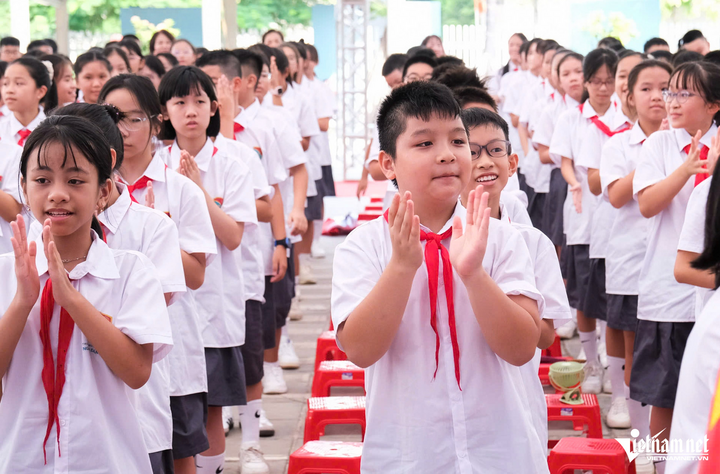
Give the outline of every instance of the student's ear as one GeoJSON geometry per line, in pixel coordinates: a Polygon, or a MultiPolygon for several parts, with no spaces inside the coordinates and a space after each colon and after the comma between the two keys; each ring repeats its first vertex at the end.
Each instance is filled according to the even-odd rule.
{"type": "Polygon", "coordinates": [[[626,99],[628,107],[628,108],[633,109],[637,108],[636,107],[634,102],[634,98],[633,94],[628,94],[626,99]]]}
{"type": "Polygon", "coordinates": [[[98,198],[97,207],[98,210],[101,211],[105,210],[107,207],[107,203],[108,203],[112,188],[115,185],[111,179],[107,179],[100,187],[100,194],[98,198]]]}
{"type": "Polygon", "coordinates": [[[218,109],[218,101],[214,100],[216,101],[212,101],[211,106],[211,117],[215,115],[218,109]]]}
{"type": "Polygon", "coordinates": [[[117,159],[117,154],[116,150],[111,148],[111,168],[114,169],[115,169],[115,167],[117,159]]]}
{"type": "Polygon", "coordinates": [[[37,99],[40,101],[42,101],[46,94],[48,90],[49,89],[45,86],[41,86],[41,87],[37,89],[36,94],[37,99]]]}
{"type": "Polygon", "coordinates": [[[253,90],[254,92],[256,88],[258,83],[258,78],[256,75],[252,74],[253,75],[248,75],[245,80],[247,88],[253,90]]]}
{"type": "Polygon", "coordinates": [[[20,179],[20,183],[23,195],[24,203],[29,203],[29,201],[27,193],[27,181],[21,175],[20,179]]]}
{"type": "Polygon", "coordinates": [[[235,93],[239,92],[240,89],[242,84],[242,78],[241,78],[237,76],[233,78],[232,82],[232,86],[233,90],[235,93]]]}
{"type": "Polygon", "coordinates": [[[714,102],[712,103],[707,103],[706,106],[708,113],[714,116],[716,114],[720,111],[720,103],[714,102]]]}
{"type": "Polygon", "coordinates": [[[378,161],[382,171],[388,180],[396,179],[395,171],[394,166],[395,165],[394,160],[390,155],[383,151],[380,151],[378,158],[378,161]]]}
{"type": "Polygon", "coordinates": [[[517,171],[519,162],[519,158],[517,154],[513,153],[508,157],[508,161],[509,171],[508,177],[512,177],[517,171]]]}
{"type": "Polygon", "coordinates": [[[158,115],[158,120],[162,122],[163,121],[169,121],[169,117],[166,106],[161,106],[161,114],[158,115]]]}

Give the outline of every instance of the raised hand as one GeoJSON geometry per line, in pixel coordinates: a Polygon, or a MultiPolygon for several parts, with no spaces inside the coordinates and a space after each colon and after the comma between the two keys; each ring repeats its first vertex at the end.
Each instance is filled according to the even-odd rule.
{"type": "Polygon", "coordinates": [[[54,241],[51,230],[51,222],[48,218],[43,225],[43,242],[48,265],[48,272],[52,282],[53,296],[56,304],[63,307],[67,308],[71,306],[75,297],[79,294],[70,282],[65,268],[54,241]]]}
{"type": "Polygon", "coordinates": [[[703,166],[708,163],[700,158],[700,140],[702,136],[702,132],[698,131],[694,137],[692,138],[691,145],[687,158],[682,166],[684,167],[689,178],[699,173],[706,173],[707,171],[703,166]]]}
{"type": "Polygon", "coordinates": [[[582,213],[582,188],[580,183],[578,183],[569,187],[572,193],[573,203],[577,213],[582,213]]]}
{"type": "Polygon", "coordinates": [[[18,303],[29,311],[34,305],[39,297],[40,287],[39,277],[36,266],[36,256],[37,250],[35,241],[28,243],[27,238],[26,227],[22,216],[18,215],[16,220],[10,224],[14,234],[11,238],[15,259],[15,272],[17,283],[15,298],[18,303]]]}
{"type": "Polygon", "coordinates": [[[190,179],[201,188],[203,187],[200,171],[193,157],[186,150],[182,150],[180,154],[180,165],[177,171],[190,179]]]}
{"type": "Polygon", "coordinates": [[[154,193],[151,180],[147,184],[147,189],[145,197],[145,206],[154,209],[155,199],[154,193]]]}
{"type": "Polygon", "coordinates": [[[488,206],[489,193],[483,192],[482,184],[469,193],[465,227],[464,231],[460,217],[454,217],[452,238],[449,251],[451,262],[455,270],[462,279],[472,276],[478,272],[483,270],[482,263],[486,252],[488,237],[490,216],[491,210],[488,206]]]}
{"type": "Polygon", "coordinates": [[[414,212],[414,206],[411,193],[407,190],[402,197],[398,194],[395,195],[389,209],[388,218],[388,222],[392,245],[392,252],[391,261],[395,261],[399,266],[411,271],[415,271],[422,265],[423,259],[423,250],[420,238],[420,227],[419,218],[414,212]]]}
{"type": "Polygon", "coordinates": [[[216,86],[219,111],[221,117],[226,117],[233,121],[236,114],[236,104],[237,104],[231,83],[227,77],[223,74],[218,80],[216,86]]]}

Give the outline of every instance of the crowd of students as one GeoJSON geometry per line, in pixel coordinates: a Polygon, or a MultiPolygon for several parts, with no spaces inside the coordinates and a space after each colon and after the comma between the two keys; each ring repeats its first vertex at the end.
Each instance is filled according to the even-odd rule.
{"type": "Polygon", "coordinates": [[[147,56],[133,35],[83,53],[74,61],[56,51],[52,40],[33,41],[22,55],[15,37],[0,40],[1,105],[0,118],[0,255],[4,285],[0,291],[0,373],[2,380],[0,412],[0,472],[219,473],[224,469],[225,437],[234,424],[233,406],[242,426],[241,471],[248,474],[269,472],[258,438],[275,434],[262,406],[262,395],[287,392],[282,369],[300,367],[287,331],[287,319],[300,319],[295,282],[314,283],[308,257],[323,257],[318,243],[323,217],[323,197],[334,194],[327,127],[336,103],[328,86],[313,74],[319,58],[314,46],[300,42],[285,42],[280,32],[270,30],[261,43],[245,49],[206,51],[161,30],[152,37],[147,56]]]}
{"type": "MultiPolygon", "coordinates": [[[[641,52],[625,49],[618,39],[606,38],[584,56],[551,40],[514,35],[508,41],[510,61],[492,77],[482,79],[458,58],[445,55],[439,37],[428,37],[421,47],[387,57],[382,73],[392,91],[379,108],[375,134],[368,150],[358,196],[365,191],[368,177],[389,181],[385,217],[360,226],[336,249],[333,278],[332,315],[338,342],[353,362],[366,368],[367,428],[363,454],[363,472],[546,472],[547,410],[537,373],[541,352],[558,335],[568,339],[578,330],[585,376],[581,386],[582,393],[611,393],[612,403],[604,418],[609,428],[632,429],[634,438],[651,441],[703,442],[720,367],[718,305],[714,290],[720,282],[720,240],[718,233],[720,183],[712,179],[720,150],[720,51],[712,51],[702,33],[692,29],[680,41],[673,55],[665,39],[652,38],[641,52]]],[[[687,451],[657,448],[658,458],[643,452],[636,461],[639,472],[697,473],[699,459],[687,451]]]]}

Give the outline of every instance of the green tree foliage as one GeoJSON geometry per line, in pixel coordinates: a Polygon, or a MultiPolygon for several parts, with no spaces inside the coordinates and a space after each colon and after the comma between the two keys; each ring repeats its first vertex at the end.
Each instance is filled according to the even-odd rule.
{"type": "Polygon", "coordinates": [[[475,21],[473,0],[441,0],[442,24],[472,25],[475,21]]]}
{"type": "Polygon", "coordinates": [[[311,21],[311,6],[317,3],[328,3],[328,2],[308,0],[240,0],[238,3],[238,29],[257,29],[262,30],[267,29],[270,23],[274,23],[278,25],[282,28],[291,25],[308,25],[311,21]]]}
{"type": "Polygon", "coordinates": [[[596,10],[591,13],[588,18],[582,29],[590,34],[597,40],[610,36],[617,38],[624,44],[637,37],[639,34],[635,21],[626,17],[622,12],[611,12],[607,14],[601,10],[596,10]]]}

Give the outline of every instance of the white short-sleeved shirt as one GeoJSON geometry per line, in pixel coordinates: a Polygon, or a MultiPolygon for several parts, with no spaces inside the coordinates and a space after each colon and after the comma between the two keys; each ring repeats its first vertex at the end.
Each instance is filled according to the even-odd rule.
{"type": "MultiPolygon", "coordinates": [[[[366,169],[369,169],[369,164],[374,161],[379,161],[380,146],[379,141],[379,134],[377,127],[373,127],[373,132],[372,141],[370,147],[370,152],[367,160],[364,165],[366,169]]],[[[387,184],[386,193],[383,202],[383,208],[387,209],[392,201],[392,199],[397,192],[397,190],[391,180],[387,180],[387,184]]]]}
{"type": "MultiPolygon", "coordinates": [[[[245,305],[243,276],[235,255],[216,238],[218,255],[206,268],[204,283],[199,289],[193,291],[200,316],[207,322],[203,332],[203,340],[206,348],[221,348],[242,346],[245,341],[245,305]]],[[[230,155],[225,147],[218,149],[209,137],[204,147],[194,158],[200,171],[204,189],[225,213],[237,222],[257,222],[257,218],[251,173],[247,166],[236,157],[230,155]]],[[[163,149],[158,152],[171,168],[176,169],[179,165],[181,149],[175,141],[171,146],[163,149]]]]}
{"type": "MultiPolygon", "coordinates": [[[[534,128],[532,140],[534,144],[550,147],[555,127],[561,114],[567,110],[575,108],[580,104],[568,95],[562,96],[557,95],[554,102],[544,108],[534,128]]],[[[552,169],[559,168],[561,163],[561,156],[550,152],[550,156],[553,160],[553,164],[542,164],[552,169]]]]}
{"type": "MultiPolygon", "coordinates": [[[[304,81],[311,85],[314,93],[314,99],[316,107],[316,114],[318,118],[324,118],[333,117],[337,111],[336,97],[326,82],[321,80],[316,77],[313,80],[306,77],[304,81]]],[[[321,132],[318,138],[311,139],[311,147],[318,147],[316,151],[321,166],[328,166],[332,165],[332,155],[330,149],[329,136],[327,131],[321,132]]]]}
{"type": "Polygon", "coordinates": [[[541,118],[543,110],[550,105],[553,105],[556,101],[555,97],[560,95],[553,90],[546,81],[544,88],[544,93],[535,102],[529,111],[527,127],[532,136],[529,140],[532,147],[532,150],[525,159],[524,170],[532,170],[525,173],[526,179],[531,178],[531,185],[536,193],[544,194],[549,192],[550,178],[552,167],[541,164],[538,148],[538,144],[534,138],[536,128],[541,118]]]}
{"type": "MultiPolygon", "coordinates": [[[[253,300],[264,303],[265,277],[265,264],[260,241],[263,237],[257,220],[253,222],[246,222],[244,227],[243,238],[241,242],[240,252],[234,252],[242,269],[244,284],[244,294],[245,300],[253,300]]],[[[220,135],[215,141],[215,145],[220,148],[224,146],[228,146],[230,155],[236,157],[246,164],[251,173],[253,188],[253,193],[255,200],[274,194],[274,189],[268,184],[262,164],[257,154],[247,146],[239,142],[227,139],[220,135]]]]}
{"type": "MultiPolygon", "coordinates": [[[[704,440],[706,435],[720,367],[720,294],[713,294],[694,326],[687,342],[680,371],[675,407],[670,434],[670,440],[681,439],[684,447],[687,440],[704,440]]],[[[666,474],[685,474],[698,471],[698,460],[688,460],[686,455],[667,460],[666,474]]]]}
{"type": "MultiPolygon", "coordinates": [[[[679,239],[678,250],[701,254],[704,250],[704,243],[707,199],[712,181],[712,176],[695,187],[691,195],[688,203],[685,217],[679,239]]],[[[702,312],[704,307],[714,292],[715,291],[706,288],[696,287],[695,290],[696,295],[695,310],[696,319],[702,312]]]]}
{"type": "MultiPolygon", "coordinates": [[[[598,204],[592,219],[591,228],[591,236],[589,250],[589,257],[595,259],[606,258],[607,246],[610,236],[610,229],[617,213],[616,209],[612,206],[606,193],[602,193],[598,198],[598,204]]],[[[590,127],[582,145],[581,151],[576,160],[577,164],[587,169],[600,170],[602,149],[610,137],[595,126],[590,127]]],[[[611,131],[617,134],[627,133],[632,125],[622,111],[620,106],[613,103],[601,120],[606,124],[611,131]]]]}
{"type": "MultiPolygon", "coordinates": [[[[429,294],[426,268],[424,262],[415,276],[403,319],[387,353],[365,371],[367,429],[363,449],[362,472],[406,472],[469,473],[481,467],[488,473],[524,472],[547,473],[546,445],[540,441],[526,397],[526,389],[521,369],[502,360],[488,346],[472,310],[465,286],[456,274],[453,280],[462,392],[456,382],[444,289],[439,284],[437,322],[440,343],[438,372],[435,379],[435,335],[430,325],[429,294]]],[[[334,261],[332,303],[332,316],[335,327],[339,327],[366,297],[377,283],[391,257],[392,249],[387,222],[382,217],[357,227],[337,249],[334,261]]],[[[544,300],[535,287],[530,256],[521,235],[508,224],[491,218],[489,239],[483,266],[505,294],[521,294],[536,300],[542,313],[544,300]]],[[[458,204],[453,215],[464,219],[465,209],[458,204]]],[[[450,228],[452,219],[445,224],[442,232],[450,228]]],[[[443,245],[451,245],[448,237],[443,245]]]]}
{"type": "MultiPolygon", "coordinates": [[[[48,464],[43,462],[43,445],[48,419],[48,401],[41,379],[43,364],[43,345],[38,335],[41,325],[39,297],[28,318],[3,381],[3,395],[0,412],[0,472],[67,473],[85,472],[148,473],[152,472],[133,402],[133,392],[108,366],[79,328],[75,327],[71,338],[65,366],[66,380],[58,407],[59,424],[61,428],[58,453],[57,428],[54,424],[46,446],[48,464]]],[[[69,273],[73,286],[99,311],[110,318],[113,325],[139,345],[154,344],[154,361],[160,361],[172,347],[171,329],[161,284],[149,259],[138,252],[111,249],[93,233],[94,239],[86,259],[69,273]]],[[[0,287],[0,315],[5,313],[16,293],[16,279],[11,277],[0,287]]],[[[37,241],[36,263],[42,289],[48,280],[47,263],[40,237],[37,241]]],[[[61,306],[55,305],[50,331],[55,361],[56,356],[61,306]]],[[[14,254],[5,254],[0,257],[0,275],[12,275],[14,271],[14,254]]]]}
{"type": "MultiPolygon", "coordinates": [[[[216,240],[203,192],[191,180],[167,167],[160,156],[156,154],[143,174],[152,180],[155,199],[155,209],[168,215],[175,224],[178,232],[180,249],[190,254],[206,254],[206,265],[210,264],[217,251],[216,240]]],[[[202,334],[208,324],[198,311],[194,293],[189,290],[183,293],[169,306],[168,310],[172,323],[174,348],[167,358],[169,369],[169,387],[171,396],[181,396],[207,391],[206,364],[202,334]]],[[[133,195],[139,203],[144,203],[147,188],[135,190],[133,195]]]]}
{"type": "Polygon", "coordinates": [[[518,199],[514,194],[503,189],[500,196],[500,210],[502,218],[507,217],[511,223],[523,224],[532,226],[532,222],[527,211],[525,204],[518,199]]]}
{"type": "Polygon", "coordinates": [[[582,189],[582,212],[578,214],[573,203],[572,192],[569,187],[564,205],[564,230],[567,240],[567,245],[589,245],[591,238],[591,227],[594,212],[598,204],[598,198],[590,192],[587,180],[587,168],[578,164],[577,160],[581,153],[583,141],[591,129],[596,127],[591,122],[590,118],[597,115],[588,101],[585,101],[582,112],[579,107],[571,108],[560,115],[553,134],[550,147],[550,153],[573,160],[575,176],[582,189]]]}
{"type": "MultiPolygon", "coordinates": [[[[617,295],[638,295],[640,274],[646,250],[650,220],[645,218],[640,212],[638,202],[633,198],[616,212],[610,227],[606,255],[606,293],[617,295]]],[[[636,169],[644,141],[647,137],[637,122],[630,131],[612,136],[603,147],[600,166],[600,176],[603,194],[607,196],[609,184],[627,176],[636,169]]]]}
{"type": "MultiPolygon", "coordinates": [[[[674,276],[674,267],[676,259],[679,237],[682,227],[688,202],[694,186],[694,178],[691,177],[667,207],[651,219],[647,248],[641,272],[638,305],[638,319],[665,322],[692,322],[695,317],[695,288],[690,285],[678,283],[674,276]]],[[[683,164],[688,157],[682,150],[692,139],[689,133],[682,128],[655,132],[644,143],[633,181],[633,192],[636,196],[640,191],[661,181],[667,177],[683,164]]],[[[717,128],[714,124],[700,140],[703,145],[710,146],[710,140],[717,132],[717,128]]]]}
{"type": "MultiPolygon", "coordinates": [[[[103,227],[105,241],[112,249],[131,250],[139,252],[148,257],[155,267],[156,274],[162,286],[163,293],[178,295],[186,290],[177,229],[171,219],[161,212],[132,202],[124,185],[117,183],[121,194],[114,204],[98,215],[98,219],[103,227]]],[[[167,357],[153,366],[150,378],[144,386],[136,391],[137,395],[136,405],[146,447],[149,453],[172,449],[173,426],[170,405],[169,380],[169,367],[167,357]]]]}
{"type": "MultiPolygon", "coordinates": [[[[19,176],[20,159],[22,152],[22,148],[13,142],[5,140],[0,140],[0,191],[4,192],[11,196],[18,203],[22,203],[19,176]]],[[[11,238],[13,235],[11,224],[0,217],[0,253],[12,252],[11,238]]]]}
{"type": "Polygon", "coordinates": [[[18,132],[24,129],[30,130],[32,132],[47,117],[41,107],[37,116],[25,127],[19,122],[13,113],[10,113],[5,120],[0,121],[0,141],[18,144],[21,137],[18,132]]]}

